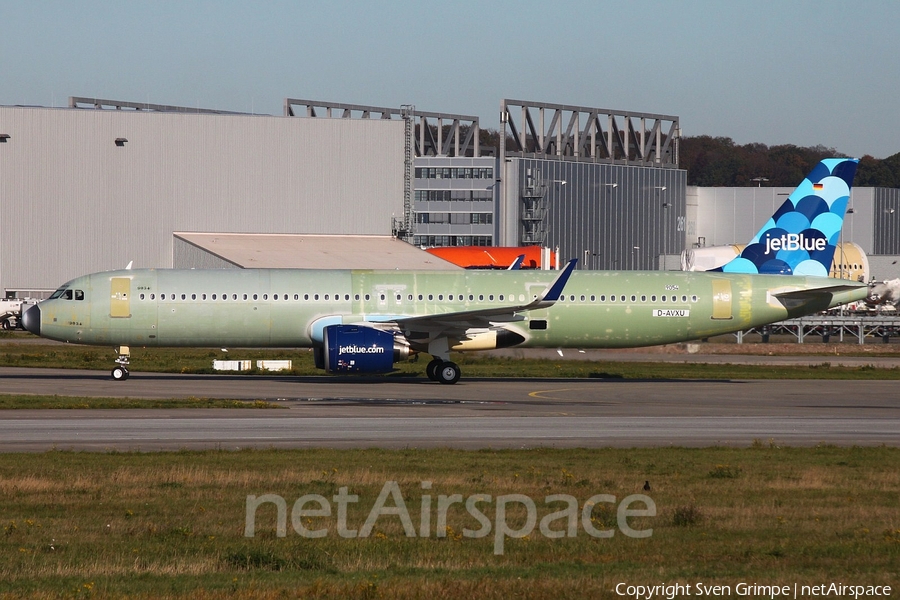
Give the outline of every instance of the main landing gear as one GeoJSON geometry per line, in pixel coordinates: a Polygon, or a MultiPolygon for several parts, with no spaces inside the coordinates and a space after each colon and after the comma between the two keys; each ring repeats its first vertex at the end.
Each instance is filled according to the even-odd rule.
{"type": "Polygon", "coordinates": [[[126,380],[130,374],[128,369],[130,354],[130,348],[127,346],[120,346],[116,349],[118,357],[114,362],[118,364],[112,369],[111,374],[113,380],[120,381],[126,380]]]}
{"type": "Polygon", "coordinates": [[[455,363],[438,358],[434,358],[426,367],[426,374],[431,381],[438,381],[443,384],[454,384],[460,379],[461,373],[459,366],[455,363]]]}

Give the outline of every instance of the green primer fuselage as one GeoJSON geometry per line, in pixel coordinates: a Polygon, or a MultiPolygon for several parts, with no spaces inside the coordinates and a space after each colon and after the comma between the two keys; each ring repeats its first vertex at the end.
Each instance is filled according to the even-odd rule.
{"type": "MultiPolygon", "coordinates": [[[[392,320],[413,316],[439,315],[526,304],[543,292],[559,272],[550,271],[470,271],[448,272],[343,270],[235,269],[211,270],[146,270],[102,272],[74,279],[60,289],[83,291],[83,299],[61,297],[41,302],[41,336],[72,343],[115,346],[309,347],[318,344],[322,325],[392,320]]],[[[525,338],[520,347],[614,348],[648,346],[697,339],[767,324],[863,299],[868,291],[865,285],[818,277],[658,271],[581,271],[572,273],[559,300],[551,307],[520,312],[514,321],[503,320],[498,325],[525,338]],[[774,294],[806,289],[833,288],[842,284],[848,289],[817,295],[787,308],[774,294]]],[[[474,344],[472,350],[490,346],[474,344]]]]}

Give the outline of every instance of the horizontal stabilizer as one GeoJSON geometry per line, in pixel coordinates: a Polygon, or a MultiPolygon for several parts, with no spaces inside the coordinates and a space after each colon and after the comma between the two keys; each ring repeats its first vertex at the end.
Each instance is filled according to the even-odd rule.
{"type": "Polygon", "coordinates": [[[814,301],[824,301],[830,304],[833,295],[842,292],[857,290],[861,287],[859,284],[855,285],[842,284],[819,288],[808,289],[777,293],[773,294],[786,308],[792,309],[814,301]]]}

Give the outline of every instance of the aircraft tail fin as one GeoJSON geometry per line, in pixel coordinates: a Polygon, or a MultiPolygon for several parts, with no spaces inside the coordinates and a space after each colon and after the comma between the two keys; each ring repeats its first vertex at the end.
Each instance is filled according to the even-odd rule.
{"type": "Polygon", "coordinates": [[[738,256],[723,266],[714,270],[722,272],[828,276],[833,260],[835,249],[838,244],[852,185],[859,159],[833,158],[822,160],[793,192],[738,256]]]}

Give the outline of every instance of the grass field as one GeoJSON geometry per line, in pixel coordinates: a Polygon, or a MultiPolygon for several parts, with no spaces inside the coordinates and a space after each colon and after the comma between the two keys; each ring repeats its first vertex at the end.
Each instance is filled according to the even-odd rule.
{"type": "MultiPolygon", "coordinates": [[[[454,355],[453,360],[459,363],[466,377],[532,377],[662,379],[894,379],[900,380],[900,368],[877,368],[871,365],[856,367],[831,366],[826,362],[828,354],[823,354],[823,362],[809,366],[771,366],[728,364],[685,364],[661,362],[634,362],[550,360],[493,357],[476,353],[454,355]]],[[[212,360],[238,358],[253,360],[290,358],[293,362],[293,369],[284,375],[324,375],[323,371],[314,368],[312,353],[306,350],[260,349],[237,350],[227,353],[217,349],[169,348],[132,348],[133,371],[181,373],[213,373],[212,360]]],[[[69,345],[6,342],[0,345],[0,366],[17,367],[72,368],[109,370],[113,365],[114,354],[112,349],[69,345]]],[[[421,361],[396,363],[396,371],[384,377],[424,377],[427,357],[421,361]]],[[[859,346],[849,345],[844,354],[850,354],[859,346]]]]}
{"type": "MultiPolygon", "coordinates": [[[[900,571],[900,453],[897,448],[779,448],[763,442],[749,448],[462,451],[448,450],[323,450],[107,454],[54,452],[0,457],[0,598],[424,598],[610,598],[615,584],[710,583],[818,584],[831,582],[896,585],[900,571]],[[600,502],[588,510],[589,522],[597,529],[613,528],[614,536],[603,540],[586,534],[579,514],[576,536],[550,539],[536,529],[526,537],[505,539],[504,552],[496,555],[494,531],[482,539],[462,535],[480,524],[460,503],[447,510],[446,537],[437,537],[436,507],[439,495],[524,494],[536,502],[539,520],[565,505],[543,503],[548,494],[570,494],[581,504],[596,494],[612,494],[618,502],[632,494],[646,494],[656,505],[657,515],[627,519],[633,529],[653,529],[650,538],[630,538],[617,529],[615,505],[600,502]],[[319,494],[330,501],[345,486],[360,502],[348,504],[347,526],[359,530],[387,481],[396,481],[419,535],[423,494],[432,496],[426,536],[407,537],[398,515],[380,515],[369,537],[348,539],[336,535],[336,515],[299,519],[307,529],[328,529],[326,537],[311,540],[292,528],[291,505],[304,494],[319,494]],[[276,537],[276,509],[271,503],[257,509],[255,537],[245,537],[247,495],[277,494],[285,499],[288,512],[286,537],[276,537]],[[641,490],[646,479],[653,490],[641,490]]],[[[504,519],[511,528],[524,527],[524,510],[512,503],[504,519]]],[[[496,526],[495,503],[483,503],[480,510],[496,526]]],[[[567,520],[556,520],[550,530],[565,530],[567,520]]]]}

